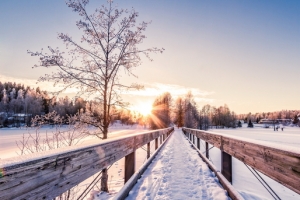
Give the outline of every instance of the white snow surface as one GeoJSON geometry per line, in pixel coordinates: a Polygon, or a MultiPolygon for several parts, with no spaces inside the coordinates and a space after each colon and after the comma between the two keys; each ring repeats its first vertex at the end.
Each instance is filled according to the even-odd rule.
{"type": "MultiPolygon", "coordinates": [[[[267,141],[263,141],[258,139],[254,139],[242,137],[234,135],[228,135],[228,133],[221,133],[213,132],[216,131],[221,131],[219,130],[215,130],[213,131],[206,131],[209,133],[216,135],[225,136],[229,138],[235,139],[243,141],[260,145],[276,149],[289,152],[300,155],[300,149],[298,145],[298,147],[285,144],[280,143],[276,143],[267,141]]],[[[242,130],[240,129],[235,129],[238,130],[242,130]]],[[[233,129],[228,129],[231,130],[233,129]]],[[[285,133],[280,133],[283,134],[285,133]]]]}
{"type": "Polygon", "coordinates": [[[193,149],[187,139],[185,138],[181,130],[176,130],[156,157],[134,187],[127,198],[127,200],[136,199],[180,199],[180,200],[185,199],[230,199],[227,194],[227,191],[223,189],[218,180],[199,156],[197,152],[193,149]]]}
{"type": "MultiPolygon", "coordinates": [[[[54,156],[61,154],[70,152],[95,146],[106,143],[126,137],[130,135],[139,134],[150,131],[149,130],[145,130],[139,127],[133,127],[116,125],[112,127],[113,133],[112,131],[109,135],[110,138],[106,140],[100,140],[94,136],[90,136],[85,139],[78,145],[60,148],[42,152],[38,152],[31,154],[6,157],[1,153],[5,154],[5,147],[11,152],[11,148],[18,152],[18,149],[15,142],[13,148],[11,144],[5,145],[4,143],[2,146],[2,141],[0,141],[0,164],[0,168],[2,168],[35,160],[42,159],[54,156]],[[117,139],[114,139],[114,135],[120,135],[117,139]],[[121,133],[126,133],[122,135],[121,133]]],[[[25,132],[26,134],[26,129],[6,129],[1,130],[1,135],[0,139],[12,138],[17,141],[21,139],[22,135],[21,134],[25,132]],[[4,133],[4,131],[15,133],[16,137],[11,137],[13,136],[4,133]],[[3,135],[2,133],[3,130],[3,135]]],[[[44,132],[52,130],[48,127],[43,130],[41,134],[43,137],[44,132]]]]}

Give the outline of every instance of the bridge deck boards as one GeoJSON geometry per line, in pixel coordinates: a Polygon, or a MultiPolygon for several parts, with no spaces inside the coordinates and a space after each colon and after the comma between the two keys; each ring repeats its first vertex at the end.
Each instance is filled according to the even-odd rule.
{"type": "Polygon", "coordinates": [[[197,152],[193,150],[191,146],[180,130],[176,130],[162,150],[158,154],[151,165],[147,169],[142,177],[134,187],[127,198],[128,199],[152,199],[229,199],[229,198],[217,179],[199,156],[197,152]]]}

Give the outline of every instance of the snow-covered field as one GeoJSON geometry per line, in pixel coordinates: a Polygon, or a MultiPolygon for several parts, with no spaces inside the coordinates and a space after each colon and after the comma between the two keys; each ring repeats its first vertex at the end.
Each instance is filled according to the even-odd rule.
{"type": "MultiPolygon", "coordinates": [[[[34,134],[34,129],[18,128],[3,128],[1,129],[0,130],[0,159],[3,159],[12,157],[17,156],[20,154],[20,150],[17,145],[16,142],[20,142],[22,139],[23,134],[28,135],[28,131],[29,131],[34,134]]],[[[143,131],[147,131],[147,129],[143,127],[135,125],[131,126],[129,126],[118,124],[114,124],[114,125],[110,127],[108,138],[113,138],[143,131]]],[[[47,132],[50,136],[50,134],[56,130],[50,126],[46,126],[41,128],[40,133],[41,138],[45,138],[47,132]]],[[[79,144],[87,144],[94,141],[101,141],[100,139],[94,136],[89,136],[80,141],[79,144]]],[[[63,127],[62,130],[64,129],[63,127]]]]}
{"type": "MultiPolygon", "coordinates": [[[[190,157],[190,154],[193,154],[193,149],[185,146],[186,139],[181,138],[181,142],[175,143],[181,136],[174,134],[158,156],[149,167],[132,191],[127,199],[212,199],[208,197],[201,196],[202,190],[198,188],[203,186],[206,182],[196,182],[193,180],[199,180],[202,175],[200,169],[204,168],[202,161],[194,162],[196,158],[190,157]],[[187,166],[185,173],[178,172],[182,166],[187,166]],[[178,161],[177,168],[171,165],[178,161]],[[172,139],[174,144],[169,145],[172,139]]],[[[300,128],[294,127],[285,127],[284,131],[275,131],[271,128],[267,129],[257,125],[253,128],[249,128],[245,127],[237,129],[211,129],[208,131],[229,135],[277,143],[284,145],[296,147],[300,148],[300,128]]],[[[245,199],[261,200],[273,198],[253,175],[242,162],[233,157],[233,185],[245,199]]],[[[275,181],[261,174],[265,181],[268,183],[281,199],[290,200],[300,200],[300,195],[283,186],[275,181]]],[[[214,148],[210,150],[210,156],[211,160],[218,169],[221,169],[221,153],[219,149],[214,148]]],[[[201,141],[201,151],[204,152],[204,141],[201,141]]],[[[212,190],[208,189],[208,193],[213,194],[212,190]]],[[[112,196],[106,196],[107,199],[112,196]]],[[[105,197],[101,195],[99,197],[105,197]]]]}
{"type": "MultiPolygon", "coordinates": [[[[153,191],[150,186],[157,187],[168,188],[169,185],[175,188],[180,187],[174,185],[175,181],[171,176],[184,177],[182,181],[188,181],[190,178],[190,183],[183,183],[182,188],[188,188],[184,185],[191,184],[198,190],[189,189],[191,190],[179,190],[184,193],[178,195],[177,199],[181,197],[180,195],[191,195],[191,199],[197,196],[204,198],[203,193],[198,187],[202,187],[201,183],[203,173],[209,174],[206,170],[206,166],[199,161],[193,156],[193,149],[182,147],[186,140],[181,138],[181,142],[176,142],[182,135],[176,139],[175,134],[170,139],[159,155],[161,159],[156,158],[157,166],[151,163],[149,170],[154,170],[152,175],[148,172],[144,175],[139,183],[141,189],[132,191],[129,198],[134,199],[134,195],[138,196],[142,194],[146,195],[152,191],[161,192],[157,197],[167,197],[167,195],[171,195],[171,191],[160,190],[153,188],[153,191]],[[172,168],[171,164],[181,159],[182,166],[187,164],[189,168],[185,174],[180,174],[177,170],[181,167],[172,168]],[[169,145],[173,139],[175,147],[181,147],[179,151],[169,145]],[[188,156],[180,156],[182,152],[186,155],[190,155],[190,161],[188,156]],[[143,183],[143,179],[149,182],[143,183]],[[142,192],[139,195],[138,191],[142,192]]],[[[268,129],[257,126],[253,128],[221,129],[210,129],[209,131],[215,132],[223,134],[254,139],[262,141],[268,141],[287,145],[300,148],[300,128],[294,127],[285,127],[284,131],[275,131],[271,128],[268,129]]],[[[233,186],[247,199],[273,199],[265,189],[246,167],[243,163],[233,158],[233,186]]],[[[15,143],[16,140],[21,140],[22,134],[27,130],[15,128],[17,129],[0,129],[0,157],[2,159],[17,155],[15,152],[19,151],[15,143]]],[[[112,197],[114,193],[118,192],[124,183],[124,159],[121,159],[112,165],[109,170],[109,189],[112,195],[99,195],[100,199],[104,199],[112,197]]],[[[300,199],[299,195],[287,188],[267,177],[262,175],[268,183],[279,196],[281,199],[294,200],[300,199]]],[[[110,138],[146,131],[143,127],[129,126],[124,126],[117,124],[111,128],[110,138]]],[[[146,152],[143,148],[136,150],[136,170],[146,161],[146,152]]],[[[210,149],[210,157],[215,166],[220,169],[220,150],[216,148],[210,149]]],[[[81,184],[81,188],[85,188],[91,181],[93,177],[81,184]]],[[[99,140],[94,138],[88,138],[82,144],[87,144],[92,141],[99,140]]],[[[51,131],[51,127],[45,127],[42,131],[51,131]]],[[[97,192],[93,192],[91,200],[98,195],[97,192]]],[[[203,140],[201,146],[201,151],[205,152],[203,140]]],[[[151,141],[151,151],[154,151],[154,145],[151,141]]],[[[150,195],[146,199],[152,199],[150,195]]],[[[177,192],[173,189],[172,194],[177,192]]],[[[158,198],[162,200],[167,198],[158,198]]],[[[207,197],[211,194],[208,192],[207,197]]]]}
{"type": "MultiPolygon", "coordinates": [[[[262,141],[266,141],[279,144],[284,145],[300,148],[300,127],[285,127],[284,130],[274,131],[272,127],[268,128],[264,128],[258,124],[253,128],[249,128],[245,127],[234,129],[210,129],[211,132],[221,133],[225,135],[229,135],[253,139],[262,141]]],[[[253,175],[242,162],[234,158],[233,159],[233,186],[247,199],[274,199],[253,175]]],[[[269,178],[262,174],[261,175],[277,194],[281,199],[292,200],[300,200],[300,195],[292,191],[284,186],[269,178]]],[[[219,149],[215,148],[210,150],[210,159],[218,169],[221,169],[221,162],[220,156],[221,154],[219,149]]],[[[204,143],[202,140],[201,149],[204,153],[204,143]]]]}
{"type": "MultiPolygon", "coordinates": [[[[7,162],[12,162],[20,160],[18,158],[20,151],[15,142],[22,140],[23,134],[27,134],[27,130],[24,128],[2,128],[0,131],[0,163],[7,159],[11,159],[7,162]]],[[[119,191],[124,184],[124,159],[121,159],[112,165],[108,171],[109,177],[109,188],[111,193],[113,194],[119,191]]],[[[136,125],[130,126],[122,125],[117,123],[110,127],[108,138],[111,139],[122,136],[134,134],[142,132],[148,131],[148,129],[144,127],[136,125]]],[[[136,151],[136,167],[137,169],[145,162],[146,158],[146,151],[141,148],[136,151]]],[[[83,146],[94,144],[101,141],[98,137],[89,136],[81,141],[78,145],[83,146]]],[[[97,174],[90,178],[80,184],[78,189],[78,196],[93,180],[97,174]]],[[[47,132],[48,134],[55,130],[51,127],[47,126],[42,128],[40,132],[41,138],[45,137],[47,132]]],[[[154,144],[151,144],[151,151],[154,152],[154,144]]],[[[58,150],[54,150],[54,153],[60,151],[58,150]]],[[[97,190],[96,186],[93,190],[97,190]]],[[[35,130],[32,128],[31,132],[35,130]]],[[[89,197],[87,195],[86,199],[89,197]]]]}

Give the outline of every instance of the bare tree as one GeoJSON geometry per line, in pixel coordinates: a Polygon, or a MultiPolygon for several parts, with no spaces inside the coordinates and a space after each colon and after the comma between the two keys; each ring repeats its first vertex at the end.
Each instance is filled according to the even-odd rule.
{"type": "Polygon", "coordinates": [[[166,92],[155,99],[153,106],[151,117],[150,124],[151,129],[155,129],[166,128],[170,126],[171,120],[170,116],[171,112],[171,110],[172,98],[170,93],[166,92]]]}
{"type": "Polygon", "coordinates": [[[184,103],[184,126],[188,128],[197,128],[199,125],[199,115],[196,103],[193,96],[191,92],[188,92],[188,93],[185,98],[184,103]]]}
{"type": "MultiPolygon", "coordinates": [[[[146,37],[144,33],[149,23],[145,22],[137,23],[138,12],[133,9],[131,11],[117,8],[111,0],[108,1],[107,7],[103,6],[95,10],[94,14],[88,14],[86,7],[88,0],[70,0],[65,3],[82,18],[76,24],[78,28],[83,31],[81,41],[75,41],[70,35],[62,33],[58,33],[58,38],[65,43],[67,50],[67,54],[57,48],[55,50],[48,45],[49,53],[27,51],[33,56],[39,56],[40,63],[34,67],[42,67],[47,68],[52,67],[56,67],[57,71],[40,77],[39,81],[54,81],[55,84],[64,83],[64,88],[60,92],[71,87],[76,87],[81,95],[94,96],[98,96],[94,100],[98,102],[99,110],[96,116],[97,120],[90,120],[90,118],[83,118],[82,121],[98,127],[103,135],[103,139],[107,139],[108,130],[112,117],[114,114],[111,109],[114,106],[125,106],[119,94],[121,90],[128,89],[139,89],[142,87],[136,84],[128,85],[124,85],[119,81],[121,69],[133,76],[132,69],[141,64],[141,55],[144,55],[151,60],[149,53],[163,52],[164,49],[152,48],[141,49],[137,46],[141,44],[146,37]]],[[[101,189],[108,192],[107,185],[101,189]]],[[[104,178],[106,173],[104,169],[104,178]]]]}
{"type": "Polygon", "coordinates": [[[146,37],[143,33],[146,29],[149,23],[143,22],[137,26],[136,20],[139,14],[133,9],[130,11],[118,8],[114,6],[112,1],[108,1],[108,7],[103,6],[99,8],[92,14],[88,14],[86,7],[88,0],[70,0],[66,3],[73,11],[79,14],[82,19],[76,23],[78,29],[82,30],[83,34],[80,42],[75,41],[69,34],[59,33],[58,38],[63,41],[68,49],[67,55],[57,48],[55,49],[48,47],[50,53],[27,51],[33,56],[38,56],[40,59],[40,63],[34,67],[57,67],[57,71],[40,77],[39,81],[54,81],[55,84],[60,83],[64,83],[64,87],[60,92],[71,87],[75,87],[79,89],[79,94],[92,95],[97,95],[95,99],[102,107],[101,112],[98,116],[98,123],[93,124],[100,129],[103,135],[103,139],[106,139],[111,118],[111,106],[123,106],[124,104],[119,94],[121,89],[140,89],[142,86],[135,84],[129,85],[125,85],[119,82],[119,73],[122,68],[127,72],[132,75],[132,69],[141,64],[141,55],[143,54],[150,59],[149,53],[154,52],[163,52],[163,49],[153,48],[139,49],[137,45],[141,44],[146,37]],[[127,17],[123,17],[126,13],[127,17]]]}
{"type": "Polygon", "coordinates": [[[179,97],[176,99],[174,111],[175,117],[174,121],[178,128],[182,127],[184,124],[184,100],[180,97],[179,97]]]}

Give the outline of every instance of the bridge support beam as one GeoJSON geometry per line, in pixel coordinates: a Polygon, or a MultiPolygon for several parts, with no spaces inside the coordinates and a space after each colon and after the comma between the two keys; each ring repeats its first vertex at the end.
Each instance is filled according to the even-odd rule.
{"type": "Polygon", "coordinates": [[[208,142],[205,142],[206,154],[206,156],[209,160],[209,146],[208,142]]]}
{"type": "Polygon", "coordinates": [[[133,152],[126,156],[125,157],[125,183],[129,180],[134,173],[135,171],[135,151],[133,151],[133,152]]]}
{"type": "Polygon", "coordinates": [[[197,147],[200,151],[200,138],[197,138],[197,147]]]}
{"type": "Polygon", "coordinates": [[[149,159],[150,155],[150,143],[151,142],[147,143],[147,159],[149,159]]]}
{"type": "Polygon", "coordinates": [[[158,138],[156,138],[155,141],[155,151],[158,147],[158,138]]]}
{"type": "Polygon", "coordinates": [[[221,151],[221,172],[226,179],[231,183],[232,183],[232,156],[223,151],[221,151]]]}

